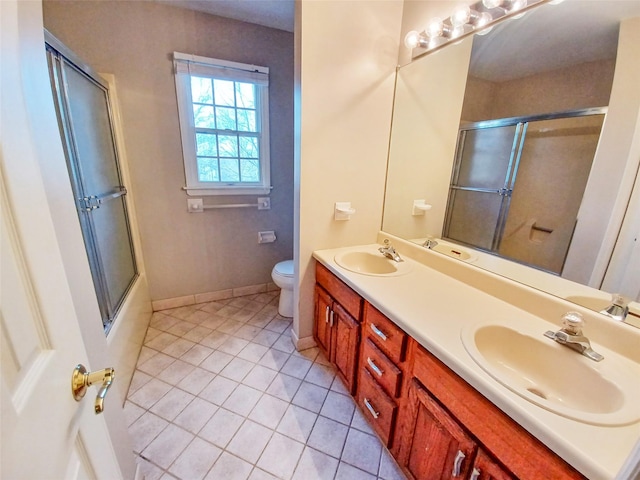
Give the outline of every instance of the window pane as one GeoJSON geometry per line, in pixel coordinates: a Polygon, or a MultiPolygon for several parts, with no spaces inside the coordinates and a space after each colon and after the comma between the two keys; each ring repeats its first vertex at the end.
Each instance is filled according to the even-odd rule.
{"type": "Polygon", "coordinates": [[[236,130],[235,110],[234,108],[220,107],[216,107],[216,116],[217,128],[221,130],[236,130]]]}
{"type": "Polygon", "coordinates": [[[235,106],[234,87],[234,81],[221,80],[215,79],[214,82],[215,100],[215,104],[225,106],[235,106]]]}
{"type": "Polygon", "coordinates": [[[195,104],[193,105],[194,115],[194,124],[196,128],[208,128],[212,129],[215,128],[214,108],[210,106],[195,104]]]}
{"type": "Polygon", "coordinates": [[[238,125],[237,129],[240,131],[257,132],[256,123],[256,112],[253,110],[240,110],[240,108],[237,112],[238,125]]]}
{"type": "Polygon", "coordinates": [[[219,157],[238,157],[238,140],[237,136],[220,135],[218,139],[219,143],[219,157]]]}
{"type": "Polygon", "coordinates": [[[197,161],[198,171],[198,180],[202,182],[215,182],[219,181],[219,178],[217,160],[214,158],[206,158],[198,157],[197,161]]]}
{"type": "Polygon", "coordinates": [[[239,152],[241,157],[256,159],[259,157],[258,152],[258,139],[255,137],[239,137],[239,152]]]}
{"type": "Polygon", "coordinates": [[[236,106],[239,108],[246,108],[255,109],[255,87],[253,84],[236,82],[236,106]]]}
{"type": "Polygon", "coordinates": [[[222,182],[236,182],[240,181],[239,167],[237,159],[220,159],[220,174],[222,182]]]}
{"type": "Polygon", "coordinates": [[[198,133],[196,134],[197,152],[197,156],[217,156],[217,146],[216,135],[198,133]]]}
{"type": "Polygon", "coordinates": [[[211,79],[207,78],[197,77],[192,76],[191,79],[192,101],[195,103],[202,103],[213,104],[212,87],[211,79]]]}
{"type": "Polygon", "coordinates": [[[241,173],[241,177],[243,182],[260,182],[260,174],[259,163],[258,159],[254,160],[240,159],[241,173]]]}

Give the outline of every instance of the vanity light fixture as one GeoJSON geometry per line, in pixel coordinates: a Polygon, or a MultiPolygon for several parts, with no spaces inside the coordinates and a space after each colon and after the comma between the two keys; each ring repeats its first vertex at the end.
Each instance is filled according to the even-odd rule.
{"type": "Polygon", "coordinates": [[[411,50],[421,49],[411,54],[414,58],[428,51],[432,51],[439,48],[452,41],[458,41],[462,38],[472,34],[484,35],[492,29],[494,24],[500,20],[508,18],[519,18],[531,9],[545,3],[557,4],[564,0],[480,0],[473,4],[460,6],[455,9],[451,16],[443,20],[439,18],[433,18],[422,32],[414,31],[408,32],[404,40],[405,46],[411,50]]]}

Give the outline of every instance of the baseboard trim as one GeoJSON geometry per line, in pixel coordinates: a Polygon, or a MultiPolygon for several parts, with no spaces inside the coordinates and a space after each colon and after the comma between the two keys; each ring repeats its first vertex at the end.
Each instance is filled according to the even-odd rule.
{"type": "Polygon", "coordinates": [[[262,284],[252,285],[230,289],[195,294],[152,301],[152,308],[153,312],[174,308],[215,301],[219,301],[242,296],[278,291],[279,289],[274,283],[271,282],[262,284]]]}
{"type": "Polygon", "coordinates": [[[316,343],[312,336],[300,338],[298,336],[292,327],[291,332],[291,338],[294,345],[297,351],[305,350],[316,346],[316,343]]]}

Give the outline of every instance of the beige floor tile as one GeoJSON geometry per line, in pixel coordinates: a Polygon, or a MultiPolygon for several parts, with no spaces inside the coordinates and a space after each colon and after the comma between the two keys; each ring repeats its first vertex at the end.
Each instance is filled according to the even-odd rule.
{"type": "Polygon", "coordinates": [[[276,429],[289,405],[289,403],[269,395],[263,395],[248,416],[249,419],[254,421],[273,430],[276,429]]]}
{"type": "Polygon", "coordinates": [[[220,407],[199,432],[198,435],[208,441],[221,448],[225,448],[236,433],[245,420],[242,416],[236,414],[220,407]]]}
{"type": "Polygon", "coordinates": [[[303,381],[292,401],[292,403],[317,413],[319,413],[322,407],[322,405],[328,393],[328,390],[303,381]]]}
{"type": "Polygon", "coordinates": [[[250,342],[242,351],[238,353],[238,357],[257,363],[262,359],[269,350],[269,348],[252,342],[250,342]]]}
{"type": "Polygon", "coordinates": [[[271,438],[259,460],[256,466],[282,479],[290,479],[293,474],[298,462],[304,448],[304,444],[291,439],[276,432],[271,438]]]}
{"type": "Polygon", "coordinates": [[[292,479],[295,480],[333,480],[336,474],[338,465],[338,460],[321,452],[309,447],[305,447],[292,479]]]}
{"type": "Polygon", "coordinates": [[[266,330],[263,330],[255,336],[252,341],[261,345],[265,346],[270,347],[278,340],[279,336],[277,333],[266,330]]]}
{"type": "Polygon", "coordinates": [[[223,342],[227,340],[230,336],[222,332],[215,330],[210,334],[202,339],[199,343],[210,348],[215,349],[219,347],[223,342]]]}
{"type": "Polygon", "coordinates": [[[162,353],[158,353],[142,363],[139,363],[137,369],[152,376],[156,376],[169,366],[176,359],[168,355],[162,353]]]}
{"type": "Polygon", "coordinates": [[[232,380],[217,375],[200,393],[198,396],[221,407],[224,403],[239,384],[232,380]]]}
{"type": "Polygon", "coordinates": [[[167,421],[149,412],[146,412],[129,427],[129,432],[132,438],[134,451],[138,453],[144,450],[169,424],[167,421]]]}
{"type": "Polygon", "coordinates": [[[250,475],[248,480],[279,480],[274,476],[258,468],[254,468],[250,475]]]}
{"type": "Polygon", "coordinates": [[[319,416],[307,442],[307,445],[326,454],[336,458],[340,458],[349,431],[348,427],[325,417],[319,416]]]}
{"type": "Polygon", "coordinates": [[[179,359],[183,361],[193,365],[198,365],[208,357],[214,350],[203,345],[196,344],[189,350],[183,354],[179,359]]]}
{"type": "Polygon", "coordinates": [[[194,435],[170,423],[143,451],[142,455],[149,460],[164,469],[167,469],[193,439],[194,435]]]}
{"type": "Polygon", "coordinates": [[[208,422],[218,409],[217,406],[200,398],[194,398],[192,402],[184,408],[180,414],[175,418],[174,423],[179,426],[192,433],[198,434],[204,425],[208,422]]]}
{"type": "Polygon", "coordinates": [[[313,363],[304,379],[307,382],[315,384],[324,388],[330,388],[334,380],[336,374],[334,368],[317,363],[313,363]]]}
{"type": "Polygon", "coordinates": [[[148,410],[169,421],[173,421],[194,398],[194,396],[178,388],[173,388],[168,392],[157,402],[148,410]]]}
{"type": "Polygon", "coordinates": [[[304,379],[311,367],[313,363],[303,357],[291,355],[287,361],[284,365],[281,370],[282,373],[295,377],[295,378],[304,379]]]}
{"type": "Polygon", "coordinates": [[[327,396],[320,412],[320,414],[331,419],[346,425],[350,425],[356,405],[352,397],[334,392],[330,391],[327,396]]]}
{"type": "Polygon", "coordinates": [[[246,417],[255,406],[263,393],[259,391],[244,385],[239,385],[228,397],[223,404],[224,407],[238,414],[246,417]]]}
{"type": "Polygon", "coordinates": [[[236,355],[250,343],[246,340],[232,336],[231,336],[223,342],[218,348],[218,350],[231,355],[236,355]]]}
{"type": "Polygon", "coordinates": [[[235,357],[230,361],[227,365],[219,374],[220,375],[238,382],[241,382],[246,375],[255,367],[255,363],[245,360],[241,358],[235,357]]]}
{"type": "Polygon", "coordinates": [[[215,377],[215,374],[204,369],[196,367],[177,384],[178,387],[194,395],[198,395],[215,377]]]}
{"type": "Polygon", "coordinates": [[[226,450],[248,462],[254,464],[259,458],[272,435],[273,431],[263,426],[249,420],[246,420],[228,445],[226,450]]]}
{"type": "Polygon", "coordinates": [[[234,358],[232,355],[217,350],[213,351],[211,355],[201,362],[200,367],[216,374],[223,370],[230,361],[234,358]]]}
{"type": "Polygon", "coordinates": [[[289,404],[289,405],[279,424],[276,429],[276,431],[300,442],[306,443],[311,433],[319,414],[317,414],[298,406],[289,404]]]}
{"type": "Polygon", "coordinates": [[[146,410],[131,402],[127,400],[125,402],[123,410],[128,427],[144,414],[146,410]]]}
{"type": "Polygon", "coordinates": [[[185,449],[170,467],[169,472],[180,479],[189,480],[202,480],[223,451],[208,442],[196,437],[185,449]]]}
{"type": "Polygon", "coordinates": [[[190,341],[182,338],[179,338],[173,342],[162,350],[162,352],[173,357],[178,358],[180,357],[195,345],[195,342],[190,341]]]}
{"type": "Polygon", "coordinates": [[[198,325],[181,337],[194,342],[200,342],[204,338],[210,334],[213,330],[205,326],[198,325]]]}
{"type": "Polygon", "coordinates": [[[154,378],[138,390],[129,398],[132,402],[145,409],[149,409],[169,391],[173,386],[154,378]]]}
{"type": "Polygon", "coordinates": [[[251,464],[235,456],[225,452],[223,452],[205,478],[207,480],[246,480],[249,476],[252,469],[253,468],[251,464]]]}
{"type": "Polygon", "coordinates": [[[335,480],[375,480],[376,476],[370,474],[343,462],[340,462],[337,473],[336,472],[335,480]]]}
{"type": "Polygon", "coordinates": [[[196,324],[191,322],[185,321],[180,321],[165,331],[177,336],[182,337],[191,330],[196,327],[196,324]]]}
{"type": "Polygon", "coordinates": [[[378,472],[382,446],[380,440],[376,437],[352,428],[349,431],[342,456],[340,460],[351,465],[366,471],[376,476],[378,472]]]}
{"type": "Polygon", "coordinates": [[[276,376],[277,372],[268,368],[258,365],[254,365],[252,369],[244,378],[241,382],[244,384],[260,391],[265,392],[276,376]]]}
{"type": "Polygon", "coordinates": [[[266,392],[267,393],[283,400],[290,402],[295,396],[302,382],[301,380],[282,373],[278,373],[268,388],[266,392]]]}
{"type": "Polygon", "coordinates": [[[172,385],[176,385],[196,368],[195,366],[183,361],[178,359],[157,375],[156,379],[157,378],[163,381],[172,385]]]}
{"type": "Polygon", "coordinates": [[[289,358],[290,355],[284,352],[272,348],[267,350],[267,351],[260,360],[261,365],[276,371],[280,371],[289,358]]]}

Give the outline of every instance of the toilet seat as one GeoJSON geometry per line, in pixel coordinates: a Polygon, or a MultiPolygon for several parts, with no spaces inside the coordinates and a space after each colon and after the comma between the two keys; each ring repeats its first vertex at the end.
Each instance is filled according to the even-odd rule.
{"type": "Polygon", "coordinates": [[[294,267],[293,260],[287,260],[278,263],[274,266],[273,271],[277,275],[284,277],[292,278],[294,275],[294,267]]]}

